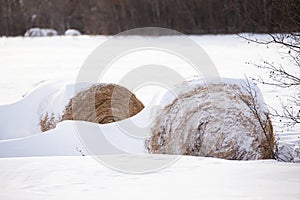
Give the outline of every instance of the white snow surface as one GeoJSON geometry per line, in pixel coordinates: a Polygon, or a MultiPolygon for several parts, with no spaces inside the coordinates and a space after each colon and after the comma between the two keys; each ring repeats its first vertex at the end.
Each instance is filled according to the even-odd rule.
{"type": "MultiPolygon", "coordinates": [[[[105,167],[97,162],[90,156],[81,157],[75,156],[73,157],[45,157],[23,158],[4,158],[0,159],[1,180],[0,185],[0,199],[4,199],[15,200],[20,199],[25,200],[48,199],[54,200],[67,199],[130,199],[134,200],[147,199],[218,199],[299,199],[300,195],[299,184],[300,186],[300,165],[291,163],[281,163],[272,160],[256,161],[228,161],[219,159],[183,156],[175,163],[167,168],[157,172],[142,175],[126,174],[122,174],[105,167]]],[[[167,155],[151,155],[152,159],[167,159],[167,155]]],[[[127,157],[123,155],[115,155],[121,160],[127,157]]]]}
{"type": "MultiPolygon", "coordinates": [[[[284,163],[272,160],[258,161],[227,161],[219,159],[183,156],[171,166],[157,172],[141,175],[121,174],[101,165],[89,156],[89,152],[83,144],[77,129],[77,123],[91,130],[95,128],[105,130],[104,136],[113,144],[125,152],[144,154],[143,139],[127,136],[119,130],[115,123],[105,125],[101,125],[85,122],[64,121],[58,124],[57,128],[41,133],[38,125],[39,119],[44,112],[52,112],[58,115],[63,109],[68,100],[74,93],[74,82],[82,64],[88,55],[100,44],[110,38],[106,36],[81,36],[75,37],[62,36],[58,37],[25,38],[21,37],[4,37],[0,38],[0,183],[0,199],[61,199],[65,198],[80,199],[118,199],[122,198],[131,199],[152,199],[156,198],[179,199],[185,198],[190,199],[300,199],[300,165],[293,163],[284,163]]],[[[244,76],[266,76],[262,72],[246,62],[257,61],[264,59],[285,64],[286,60],[282,59],[282,49],[271,45],[267,47],[248,42],[234,35],[208,35],[206,36],[188,36],[203,48],[211,58],[218,70],[221,77],[228,77],[233,80],[246,78],[244,76]]],[[[118,83],[119,79],[136,65],[149,64],[154,60],[160,64],[170,66],[188,80],[195,79],[195,72],[191,69],[187,69],[185,63],[167,54],[159,54],[155,51],[145,50],[120,59],[107,72],[101,82],[118,83]]],[[[166,90],[159,87],[143,87],[133,91],[146,106],[142,112],[130,119],[136,123],[145,125],[151,121],[153,105],[162,106],[175,98],[171,95],[162,102],[161,98],[166,90]]],[[[300,127],[286,128],[274,122],[275,134],[280,137],[280,143],[285,145],[285,155],[292,154],[298,158],[296,149],[300,146],[300,127]]],[[[258,85],[267,104],[274,108],[280,109],[280,102],[276,96],[286,96],[296,94],[294,90],[280,90],[272,86],[258,85]]],[[[162,42],[176,42],[176,37],[162,37],[162,42]]],[[[151,155],[152,159],[165,159],[166,155],[151,155]]],[[[125,39],[134,40],[145,39],[136,35],[125,39]]],[[[116,155],[123,159],[127,155],[116,155]]],[[[83,83],[83,88],[90,85],[83,83]]],[[[255,35],[262,38],[266,35],[255,35]]]]}

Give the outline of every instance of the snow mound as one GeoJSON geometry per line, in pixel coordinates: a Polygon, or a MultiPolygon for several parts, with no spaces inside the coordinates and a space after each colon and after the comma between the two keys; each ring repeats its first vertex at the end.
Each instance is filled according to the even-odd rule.
{"type": "Polygon", "coordinates": [[[99,123],[108,123],[128,118],[140,112],[145,107],[135,96],[135,95],[125,88],[114,84],[101,84],[95,85],[91,83],[70,83],[62,81],[52,81],[50,82],[45,82],[37,86],[22,99],[14,103],[4,105],[0,105],[0,123],[6,126],[0,126],[0,140],[19,138],[26,137],[55,128],[58,123],[63,120],[80,120],[99,123]],[[75,112],[71,111],[75,109],[75,112]]]}
{"type": "Polygon", "coordinates": [[[81,32],[75,29],[70,29],[66,30],[64,34],[70,36],[77,36],[81,35],[81,32]]]}
{"type": "MultiPolygon", "coordinates": [[[[70,120],[61,121],[60,117],[71,98],[83,91],[92,91],[88,89],[97,88],[92,83],[70,83],[62,81],[43,82],[37,86],[22,99],[14,103],[0,106],[0,124],[6,124],[0,127],[0,157],[16,157],[39,156],[72,156],[89,155],[78,131],[78,126],[85,129],[90,138],[101,137],[98,141],[97,145],[101,146],[105,146],[107,141],[117,148],[125,152],[138,153],[145,153],[144,140],[126,135],[119,127],[117,123],[99,124],[82,121],[68,121],[70,120]],[[42,133],[39,121],[47,114],[54,117],[55,128],[42,133]]],[[[139,124],[143,124],[149,121],[150,107],[143,110],[133,117],[139,124]]],[[[111,149],[105,149],[105,151],[111,153],[111,149]]],[[[127,92],[128,95],[130,98],[132,93],[127,92]]],[[[105,86],[112,86],[110,83],[105,86]]],[[[128,119],[129,124],[132,119],[128,119]]],[[[125,105],[122,109],[126,109],[125,105]]],[[[126,99],[126,94],[123,101],[126,99]]],[[[127,122],[125,119],[123,123],[127,122]]],[[[89,103],[91,100],[87,100],[89,103]]]]}
{"type": "Polygon", "coordinates": [[[276,134],[278,142],[277,146],[278,144],[277,150],[278,148],[278,160],[286,162],[289,162],[300,163],[300,143],[299,141],[300,137],[298,132],[288,131],[277,135],[276,134]]]}
{"type": "Polygon", "coordinates": [[[36,28],[32,28],[28,30],[27,30],[25,34],[23,35],[26,37],[40,37],[53,36],[57,36],[58,34],[58,32],[56,30],[52,29],[36,28]]]}
{"type": "MultiPolygon", "coordinates": [[[[94,154],[86,149],[86,145],[82,139],[78,132],[78,126],[84,127],[90,137],[97,138],[100,133],[103,140],[97,140],[97,145],[102,146],[107,145],[107,141],[125,152],[134,153],[138,153],[140,154],[145,152],[144,142],[145,141],[130,137],[122,133],[117,124],[113,123],[104,125],[80,121],[64,121],[57,124],[56,128],[42,133],[38,133],[27,137],[3,140],[0,140],[0,158],[5,157],[21,157],[44,156],[82,156],[94,154]]],[[[109,149],[105,149],[107,153],[113,153],[109,149]]]]}
{"type": "MultiPolygon", "coordinates": [[[[248,160],[263,159],[274,158],[273,150],[274,146],[274,141],[273,130],[266,106],[259,90],[253,83],[246,81],[228,79],[221,82],[213,82],[205,85],[203,81],[195,80],[179,86],[175,89],[180,91],[177,97],[160,111],[151,126],[151,137],[146,143],[149,153],[177,154],[214,157],[227,159],[248,160]]],[[[170,98],[167,93],[166,98],[170,98]]]]}
{"type": "Polygon", "coordinates": [[[68,85],[64,82],[59,81],[57,82],[44,82],[37,86],[22,99],[19,101],[9,104],[4,105],[0,105],[0,123],[6,125],[0,126],[0,140],[8,139],[19,138],[33,135],[41,132],[39,124],[40,119],[44,112],[49,112],[53,113],[62,111],[65,106],[60,106],[67,103],[69,98],[71,98],[72,94],[72,87],[68,87],[68,85]]]}
{"type": "Polygon", "coordinates": [[[41,132],[41,128],[40,123],[41,119],[44,119],[47,114],[49,118],[54,118],[53,121],[60,121],[61,116],[69,100],[76,94],[75,89],[78,91],[84,90],[86,88],[91,87],[92,83],[78,83],[76,84],[63,81],[51,81],[47,82],[43,82],[37,86],[22,99],[16,102],[4,105],[0,105],[0,124],[6,124],[0,127],[0,140],[19,138],[30,136],[41,132]]]}

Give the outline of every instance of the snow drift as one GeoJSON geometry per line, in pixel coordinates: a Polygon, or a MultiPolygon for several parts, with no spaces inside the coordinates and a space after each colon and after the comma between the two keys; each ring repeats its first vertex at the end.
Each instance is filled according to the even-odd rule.
{"type": "Polygon", "coordinates": [[[62,112],[69,99],[73,96],[74,88],[74,84],[68,84],[62,81],[58,81],[56,82],[46,82],[42,83],[37,86],[20,100],[6,105],[0,105],[0,124],[4,124],[0,128],[0,140],[12,139],[25,137],[33,135],[41,132],[39,123],[42,116],[46,113],[55,113],[55,115],[62,112]]]}
{"type": "Polygon", "coordinates": [[[94,85],[90,83],[69,83],[62,81],[55,82],[46,82],[42,83],[36,87],[21,100],[7,105],[0,105],[0,123],[5,125],[0,126],[0,140],[19,138],[26,137],[55,128],[57,124],[63,120],[74,120],[74,119],[99,123],[107,123],[127,118],[136,114],[144,108],[144,106],[130,91],[123,87],[113,84],[104,84],[94,85]],[[112,95],[114,99],[112,102],[112,95]]]}
{"type": "MultiPolygon", "coordinates": [[[[84,121],[68,121],[70,120],[61,121],[61,117],[71,98],[78,100],[78,105],[84,105],[84,100],[86,104],[92,102],[92,99],[79,98],[83,96],[87,98],[92,96],[91,90],[99,89],[95,98],[104,102],[97,101],[98,112],[104,108],[109,109],[109,101],[105,97],[109,99],[112,92],[112,88],[116,87],[115,92],[120,101],[114,101],[121,103],[126,103],[126,99],[131,100],[129,104],[129,108],[137,103],[142,109],[143,105],[140,101],[134,98],[132,93],[123,87],[110,84],[102,84],[96,86],[90,83],[70,83],[62,81],[54,81],[50,82],[44,82],[38,85],[21,100],[7,105],[0,105],[0,124],[4,124],[0,128],[0,157],[16,157],[39,156],[72,156],[89,155],[78,132],[78,126],[83,127],[87,130],[89,136],[99,135],[99,129],[105,141],[99,140],[99,146],[105,146],[104,142],[108,141],[113,145],[126,152],[137,153],[145,153],[144,140],[130,137],[123,133],[116,123],[102,124],[92,123],[84,121]],[[53,125],[52,129],[42,133],[40,124],[39,123],[41,119],[45,119],[47,115],[51,120],[46,122],[53,125]],[[97,95],[105,95],[98,98],[97,95]],[[98,108],[101,104],[102,108],[98,108]]],[[[133,117],[140,124],[148,122],[149,109],[144,109],[133,117]]],[[[126,105],[121,104],[114,107],[122,110],[114,110],[113,114],[119,119],[128,113],[125,110],[126,105]]],[[[109,116],[104,116],[102,112],[99,116],[103,117],[107,120],[115,120],[109,116]]],[[[136,112],[136,107],[128,114],[136,112]]],[[[88,107],[92,108],[96,104],[92,104],[88,107]]],[[[71,118],[73,113],[70,113],[71,118]]]]}
{"type": "Polygon", "coordinates": [[[151,127],[151,137],[146,143],[149,153],[177,154],[214,157],[227,159],[248,160],[274,158],[273,152],[274,144],[273,130],[271,122],[261,94],[258,88],[253,84],[247,81],[243,82],[236,80],[226,80],[222,82],[211,83],[206,85],[200,81],[195,81],[189,82],[189,87],[183,84],[177,88],[180,93],[170,104],[165,106],[158,114],[151,127]]]}

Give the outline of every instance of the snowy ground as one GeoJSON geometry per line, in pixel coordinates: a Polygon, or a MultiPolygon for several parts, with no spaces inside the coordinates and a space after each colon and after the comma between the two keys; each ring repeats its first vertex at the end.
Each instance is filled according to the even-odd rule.
{"type": "MultiPolygon", "coordinates": [[[[11,200],[20,199],[26,200],[45,199],[63,199],[67,198],[74,199],[131,199],[135,200],[144,199],[251,199],[299,199],[300,195],[299,185],[300,179],[300,167],[296,164],[279,163],[275,161],[251,161],[247,162],[229,161],[219,159],[192,157],[182,157],[173,165],[167,168],[157,172],[143,175],[123,174],[113,171],[101,165],[89,157],[37,157],[33,158],[4,158],[0,160],[1,171],[0,194],[0,199],[7,199],[11,200]]],[[[158,156],[153,156],[153,159],[162,159],[158,156]]]]}
{"type": "MultiPolygon", "coordinates": [[[[249,162],[233,161],[226,161],[218,159],[183,157],[170,167],[158,172],[144,175],[132,175],[115,172],[101,165],[89,156],[84,157],[80,156],[87,153],[74,128],[74,122],[67,121],[59,124],[57,128],[44,133],[40,133],[38,123],[40,115],[43,109],[47,109],[53,112],[60,112],[72,93],[72,83],[87,56],[108,37],[102,36],[81,36],[77,37],[27,38],[18,37],[14,38],[0,38],[0,167],[1,171],[0,180],[0,199],[40,199],[46,197],[50,199],[60,199],[64,197],[82,198],[87,196],[91,199],[104,197],[120,198],[125,196],[132,199],[145,198],[150,199],[159,197],[200,199],[200,197],[216,199],[222,198],[273,199],[300,199],[300,194],[297,189],[300,185],[300,164],[282,163],[275,161],[253,161],[249,162]],[[31,157],[33,156],[49,156],[47,157],[31,157]]],[[[280,53],[281,49],[257,45],[246,41],[234,35],[218,36],[189,36],[204,49],[213,61],[222,77],[240,78],[265,74],[245,62],[265,59],[280,62],[285,62],[280,53]]],[[[149,51],[140,53],[119,60],[104,79],[108,82],[115,82],[134,65],[138,65],[144,60],[155,60],[161,63],[170,66],[190,80],[193,76],[194,72],[185,68],[181,62],[167,55],[159,56],[154,52],[149,51]]],[[[114,131],[107,139],[127,152],[138,153],[143,153],[143,142],[122,137],[114,131]]],[[[300,128],[287,129],[275,123],[276,134],[281,137],[281,142],[300,147],[300,128]]],[[[275,108],[281,107],[276,95],[287,95],[296,91],[281,91],[276,88],[259,85],[267,104],[275,108]]],[[[153,103],[149,98],[153,93],[152,89],[147,87],[134,93],[147,105],[153,103]]],[[[148,109],[137,116],[137,120],[145,121],[149,116],[148,109]]],[[[116,126],[112,124],[101,128],[109,130],[115,130],[116,126]]],[[[163,159],[155,155],[152,159],[163,159]]],[[[86,123],[88,127],[98,126],[86,123]]],[[[166,42],[171,40],[167,37],[166,42]]],[[[134,39],[144,39],[138,37],[134,39]]]]}

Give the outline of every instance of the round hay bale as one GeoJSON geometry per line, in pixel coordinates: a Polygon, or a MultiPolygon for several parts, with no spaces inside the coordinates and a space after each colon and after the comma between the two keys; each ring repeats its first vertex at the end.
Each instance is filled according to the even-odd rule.
{"type": "Polygon", "coordinates": [[[57,36],[58,34],[58,32],[56,30],[52,29],[36,28],[31,28],[25,32],[24,36],[27,37],[40,37],[53,36],[57,36]]]}
{"type": "Polygon", "coordinates": [[[77,36],[81,35],[81,32],[75,29],[67,29],[64,34],[68,36],[77,36]]]}
{"type": "Polygon", "coordinates": [[[80,92],[69,101],[66,107],[63,115],[61,120],[79,120],[86,121],[103,124],[109,123],[125,119],[137,114],[145,107],[142,102],[137,99],[136,96],[127,89],[121,86],[114,84],[98,84],[100,85],[95,85],[85,90],[80,92]]]}
{"type": "Polygon", "coordinates": [[[221,158],[225,159],[242,160],[267,159],[275,157],[273,151],[274,145],[273,128],[266,108],[262,99],[257,98],[259,90],[251,88],[249,90],[235,84],[216,83],[207,85],[199,84],[193,86],[193,88],[187,91],[183,89],[176,99],[170,104],[164,107],[158,114],[151,127],[151,136],[146,143],[149,153],[203,156],[221,158]]]}

